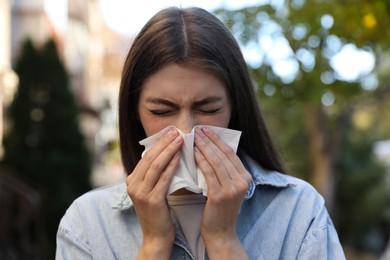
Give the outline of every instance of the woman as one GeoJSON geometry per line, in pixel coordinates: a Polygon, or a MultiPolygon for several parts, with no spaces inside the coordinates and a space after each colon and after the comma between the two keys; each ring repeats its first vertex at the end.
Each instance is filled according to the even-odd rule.
{"type": "Polygon", "coordinates": [[[126,183],[89,192],[75,201],[62,219],[57,236],[57,259],[226,259],[341,259],[345,258],[334,227],[325,208],[323,198],[306,182],[280,173],[283,169],[271,141],[259,109],[246,65],[238,45],[228,30],[216,17],[199,8],[167,8],[156,14],[144,27],[135,40],[128,54],[123,71],[119,97],[119,126],[122,160],[128,175],[126,183]],[[181,189],[167,197],[167,190],[178,166],[183,139],[176,130],[171,130],[142,156],[143,148],[138,141],[155,134],[172,125],[188,134],[195,125],[206,125],[196,130],[194,148],[195,161],[204,175],[208,188],[207,197],[181,189]],[[242,131],[237,154],[210,129],[207,125],[233,129],[242,131]],[[183,205],[179,211],[173,210],[176,205],[183,205]]]}

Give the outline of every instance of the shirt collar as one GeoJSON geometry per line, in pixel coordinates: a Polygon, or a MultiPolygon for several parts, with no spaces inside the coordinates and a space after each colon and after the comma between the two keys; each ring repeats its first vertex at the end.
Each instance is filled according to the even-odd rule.
{"type": "MultiPolygon", "coordinates": [[[[291,181],[292,179],[287,177],[283,174],[276,171],[272,171],[266,170],[250,157],[244,154],[243,158],[243,162],[245,166],[252,176],[252,179],[244,199],[248,199],[252,197],[255,190],[258,185],[272,186],[278,188],[284,188],[292,186],[296,186],[296,184],[291,181]]],[[[122,210],[130,209],[133,205],[133,203],[128,195],[125,183],[123,185],[123,189],[118,189],[118,195],[115,203],[112,207],[113,209],[122,210]]]]}
{"type": "Polygon", "coordinates": [[[114,205],[112,205],[113,210],[114,209],[121,210],[125,210],[131,208],[133,205],[133,203],[128,195],[127,190],[126,183],[124,182],[121,189],[118,189],[117,195],[117,199],[115,201],[114,205]]]}
{"type": "Polygon", "coordinates": [[[249,186],[248,190],[245,196],[245,199],[248,199],[252,197],[255,190],[258,185],[265,186],[272,186],[278,188],[286,188],[292,186],[296,186],[296,184],[291,181],[291,178],[286,178],[286,175],[279,172],[275,171],[266,170],[250,157],[247,155],[243,155],[243,162],[246,168],[252,176],[252,181],[249,186]]]}

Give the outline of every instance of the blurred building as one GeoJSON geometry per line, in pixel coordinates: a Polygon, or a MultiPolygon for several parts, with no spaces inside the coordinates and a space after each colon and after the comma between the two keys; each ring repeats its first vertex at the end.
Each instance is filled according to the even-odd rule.
{"type": "MultiPolygon", "coordinates": [[[[17,77],[12,69],[11,64],[11,8],[10,4],[8,0],[0,0],[0,105],[0,119],[3,118],[4,110],[12,96],[17,84],[17,77]]],[[[0,120],[0,145],[2,142],[3,131],[4,127],[3,120],[0,120]]]]}
{"type": "Polygon", "coordinates": [[[90,149],[95,157],[95,167],[98,177],[93,180],[94,185],[102,185],[120,176],[121,170],[117,167],[119,155],[108,156],[109,160],[104,159],[108,149],[117,138],[117,131],[116,122],[117,114],[116,103],[121,70],[131,39],[110,30],[103,20],[98,0],[0,0],[0,100],[2,104],[0,111],[0,137],[6,129],[7,125],[4,116],[4,111],[12,99],[17,86],[17,77],[12,69],[18,57],[23,42],[28,36],[38,46],[44,44],[49,37],[53,38],[70,76],[71,87],[82,110],[81,126],[87,137],[90,149]],[[105,170],[111,159],[116,166],[112,169],[105,170]]]}

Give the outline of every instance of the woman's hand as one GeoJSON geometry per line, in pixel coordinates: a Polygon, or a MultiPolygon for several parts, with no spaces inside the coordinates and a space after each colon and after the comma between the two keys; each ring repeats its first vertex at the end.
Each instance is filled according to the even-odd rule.
{"type": "Polygon", "coordinates": [[[127,191],[133,203],[142,228],[143,236],[143,241],[138,256],[139,259],[169,259],[171,252],[175,236],[174,228],[166,199],[166,196],[169,186],[179,164],[180,148],[183,144],[183,140],[176,130],[172,130],[164,136],[150,149],[145,154],[139,162],[132,173],[126,179],[127,191]]]}
{"type": "Polygon", "coordinates": [[[205,243],[208,254],[211,259],[246,259],[247,256],[236,234],[236,221],[243,201],[251,180],[251,176],[245,168],[241,161],[233,150],[226,144],[213,132],[209,128],[205,128],[196,130],[195,137],[195,157],[196,161],[204,175],[208,188],[208,197],[203,214],[200,231],[205,243]]]}

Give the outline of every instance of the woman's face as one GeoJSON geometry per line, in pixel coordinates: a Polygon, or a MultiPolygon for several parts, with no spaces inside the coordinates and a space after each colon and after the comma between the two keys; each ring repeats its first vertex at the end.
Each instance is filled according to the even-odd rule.
{"type": "Polygon", "coordinates": [[[227,128],[231,115],[231,101],[227,89],[220,79],[208,72],[175,64],[169,64],[150,76],[144,83],[141,89],[139,100],[138,109],[139,117],[144,129],[146,136],[150,136],[171,125],[173,125],[184,132],[189,133],[195,125],[207,125],[223,127],[227,128]]]}

